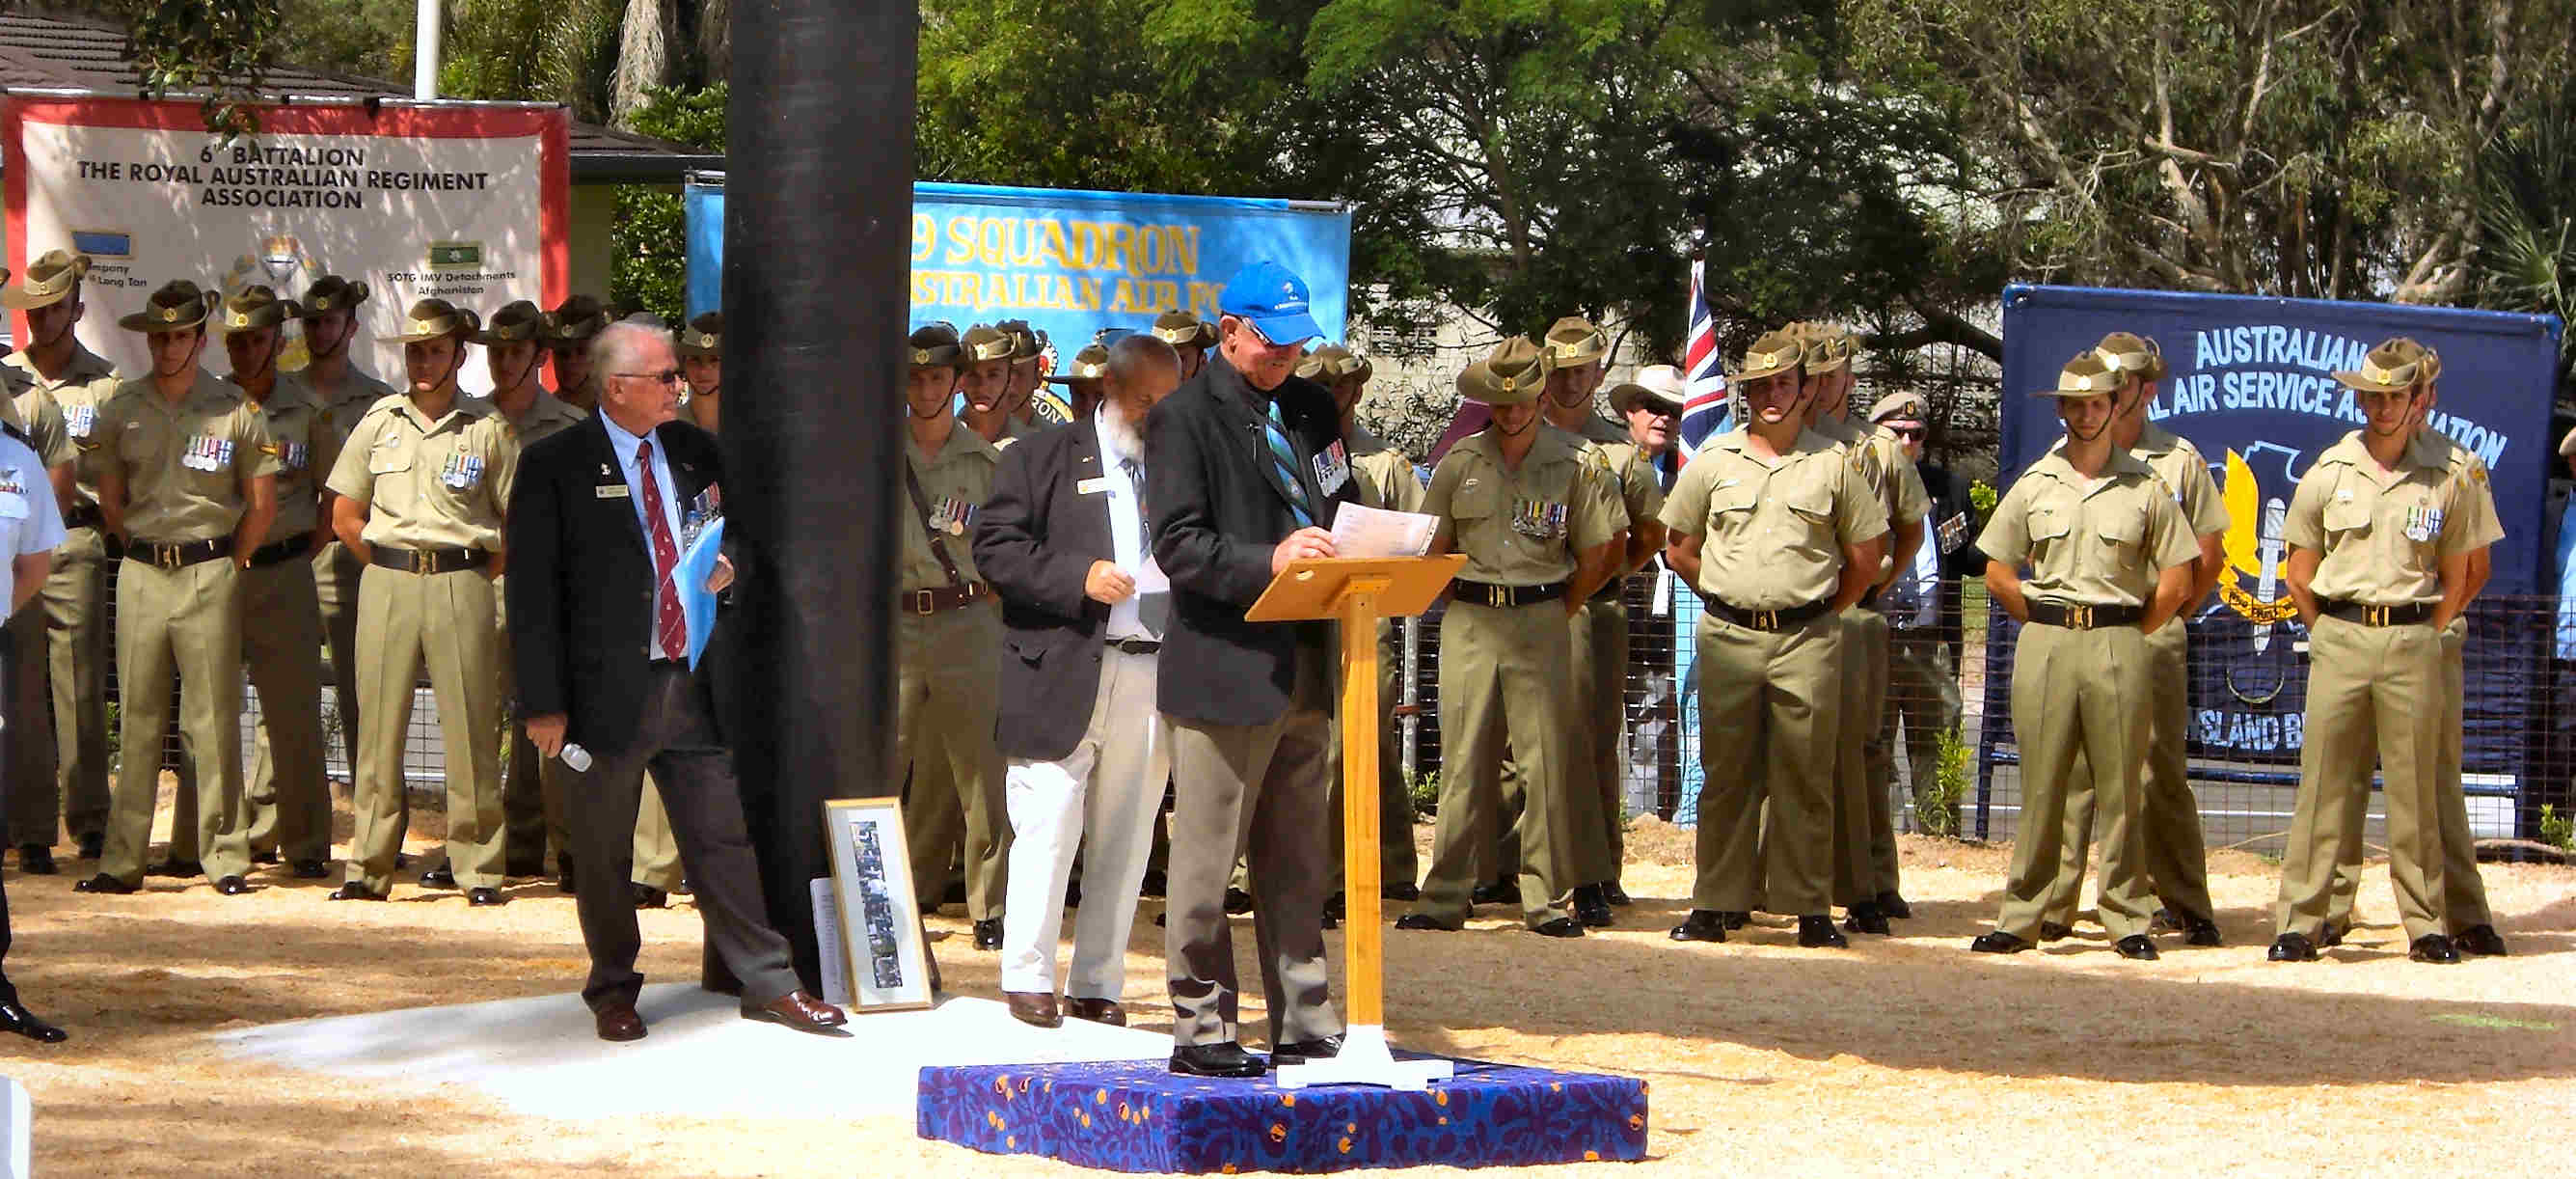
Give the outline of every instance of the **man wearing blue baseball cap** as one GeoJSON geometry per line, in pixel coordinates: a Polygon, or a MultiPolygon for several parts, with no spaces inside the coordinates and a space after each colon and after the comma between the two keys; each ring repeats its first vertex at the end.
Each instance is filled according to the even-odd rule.
{"type": "Polygon", "coordinates": [[[1333,883],[1327,773],[1331,748],[1331,639],[1328,625],[1249,623],[1244,614],[1290,561],[1334,555],[1329,528],[1336,507],[1357,497],[1337,412],[1327,389],[1294,375],[1304,343],[1320,334],[1301,278],[1267,260],[1240,270],[1223,290],[1217,352],[1147,417],[1147,498],[1154,556],[1170,580],[1172,617],[1162,641],[1157,704],[1172,728],[1173,811],[1167,879],[1167,965],[1174,1010],[1173,1072],[1207,1076],[1258,1077],[1268,1066],[1236,1043],[1237,981],[1224,895],[1238,847],[1249,857],[1273,1062],[1337,1055],[1343,1025],[1331,1002],[1322,931],[1324,900],[1333,883]]]}

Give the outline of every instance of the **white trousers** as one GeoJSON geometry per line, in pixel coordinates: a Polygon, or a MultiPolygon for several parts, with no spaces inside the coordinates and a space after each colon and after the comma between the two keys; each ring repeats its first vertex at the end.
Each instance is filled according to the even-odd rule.
{"type": "Polygon", "coordinates": [[[1169,730],[1156,709],[1157,656],[1124,654],[1104,647],[1099,688],[1087,729],[1075,749],[1058,761],[1008,760],[1005,803],[1014,834],[1009,860],[999,984],[1007,992],[1054,994],[1057,946],[1063,923],[1063,900],[1077,850],[1085,851],[1084,895],[1076,917],[1074,955],[1063,993],[1074,998],[1122,999],[1125,955],[1150,849],[1152,827],[1170,774],[1169,730]]]}

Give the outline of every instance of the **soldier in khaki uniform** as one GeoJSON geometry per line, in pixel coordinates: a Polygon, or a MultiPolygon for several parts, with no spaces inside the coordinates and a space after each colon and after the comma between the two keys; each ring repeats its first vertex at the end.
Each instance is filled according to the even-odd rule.
{"type": "Polygon", "coordinates": [[[275,518],[278,459],[258,410],[198,365],[206,321],[219,297],[181,279],[156,290],[121,326],[148,335],[152,369],[148,376],[125,382],[99,415],[99,502],[107,530],[124,538],[124,559],[118,571],[116,627],[122,708],[120,765],[100,873],[77,886],[84,892],[131,893],[139,886],[156,798],[173,673],[181,683],[181,729],[199,787],[194,822],[204,872],[226,896],[246,892],[249,863],[239,743],[243,642],[240,572],[275,518]]]}
{"type": "Polygon", "coordinates": [[[1011,339],[1013,346],[1009,381],[1006,387],[1005,402],[1009,416],[1006,436],[1017,439],[1075,420],[1052,396],[1038,396],[1045,383],[1041,367],[1049,343],[1024,320],[1006,320],[994,325],[1011,339]]]}
{"type": "MultiPolygon", "coordinates": [[[[909,510],[902,512],[903,554],[897,603],[897,765],[915,775],[906,802],[907,828],[926,832],[910,849],[914,878],[928,879],[961,849],[967,877],[967,907],[978,950],[1000,947],[1009,836],[1004,794],[1004,764],[993,740],[1001,624],[991,588],[977,577],[966,536],[989,490],[999,451],[971,429],[963,429],[950,408],[966,350],[944,325],[913,332],[908,344],[906,483],[909,510]],[[956,806],[963,816],[963,844],[914,819],[942,801],[956,806]],[[919,771],[932,763],[945,764],[947,779],[919,771]]],[[[997,388],[1011,348],[1007,337],[987,326],[970,333],[997,388]]]]}
{"type": "Polygon", "coordinates": [[[1797,914],[1802,947],[1844,947],[1848,942],[1830,919],[1836,745],[1841,739],[1843,629],[1838,616],[1877,582],[1887,524],[1884,504],[1842,448],[1803,426],[1805,342],[1783,331],[1756,340],[1731,378],[1742,402],[1741,427],[1713,439],[1683,471],[1664,506],[1668,565],[1706,604],[1695,634],[1704,786],[1699,802],[1693,910],[1669,935],[1679,941],[1719,941],[1765,895],[1767,908],[1797,914]]]}
{"type": "Polygon", "coordinates": [[[590,295],[572,295],[547,314],[540,332],[551,360],[554,397],[587,414],[597,410],[600,388],[599,376],[593,370],[590,343],[609,324],[611,317],[598,300],[590,295]]]}
{"type": "Polygon", "coordinates": [[[1462,551],[1467,557],[1444,617],[1440,685],[1443,779],[1432,861],[1418,904],[1397,924],[1402,929],[1457,930],[1468,915],[1479,861],[1492,845],[1504,741],[1508,739],[1527,788],[1520,832],[1519,898],[1527,927],[1549,937],[1580,937],[1585,926],[1552,906],[1558,888],[1570,885],[1578,866],[1571,838],[1589,801],[1568,780],[1582,773],[1574,731],[1573,625],[1583,603],[1619,566],[1623,510],[1600,452],[1570,433],[1542,424],[1538,401],[1552,366],[1548,355],[1526,338],[1514,337],[1460,375],[1460,395],[1490,406],[1493,424],[1456,444],[1438,466],[1421,508],[1441,521],[1433,552],[1462,551]]]}
{"type": "MultiPolygon", "coordinates": [[[[16,723],[0,734],[7,782],[25,784],[24,791],[10,790],[7,808],[11,839],[19,848],[21,871],[34,876],[56,873],[51,847],[58,832],[57,737],[45,704],[48,694],[47,611],[30,604],[7,618],[10,647],[7,694],[16,723]]],[[[29,369],[0,365],[0,424],[16,430],[44,469],[19,471],[18,479],[26,493],[51,496],[66,513],[75,499],[74,448],[60,404],[37,384],[29,369]]],[[[9,275],[0,269],[0,283],[9,275]]]]}
{"type": "Polygon", "coordinates": [[[2158,958],[2150,928],[2139,779],[2152,721],[2146,696],[2154,682],[2147,636],[2170,623],[2192,585],[2197,546],[2170,487],[2139,457],[2115,444],[2111,430],[2123,373],[2088,351],[2063,367],[2054,387],[2036,395],[2056,397],[2067,434],[2060,446],[2034,463],[2006,492],[1976,544],[1989,558],[1985,580],[1995,603],[2026,624],[2016,650],[2011,702],[2022,767],[2022,810],[2010,875],[1996,929],[1971,942],[1977,952],[2010,954],[2033,946],[2043,920],[2082,887],[2083,851],[2062,857],[2068,778],[2079,755],[2090,764],[2102,825],[2098,913],[2122,958],[2158,958]]]}
{"type": "MultiPolygon", "coordinates": [[[[326,274],[309,286],[299,303],[309,361],[300,376],[321,400],[320,431],[329,435],[335,455],[373,404],[400,391],[353,365],[349,354],[357,332],[356,309],[369,298],[368,286],[326,274]]],[[[354,779],[360,717],[355,679],[357,600],[363,564],[332,534],[312,562],[324,630],[328,638],[334,703],[344,762],[354,779]]],[[[327,466],[315,473],[326,532],[330,516],[327,466]]]]}
{"type": "Polygon", "coordinates": [[[1085,346],[1076,353],[1065,370],[1043,375],[1044,382],[1064,385],[1063,399],[1078,421],[1086,418],[1095,411],[1105,395],[1104,379],[1108,360],[1108,348],[1096,342],[1085,346]]]}
{"type": "Polygon", "coordinates": [[[1205,364],[1206,351],[1217,343],[1216,325],[1200,319],[1188,312],[1176,310],[1159,315],[1152,326],[1151,333],[1172,345],[1180,358],[1182,378],[1187,381],[1205,364]]]}
{"type": "Polygon", "coordinates": [[[693,423],[712,434],[718,431],[720,422],[724,319],[722,311],[709,311],[691,319],[685,330],[678,333],[676,349],[690,396],[684,408],[693,423]]]}
{"type": "Polygon", "coordinates": [[[957,419],[988,444],[1003,448],[1022,434],[1008,407],[1017,346],[1010,334],[993,325],[980,324],[970,327],[962,338],[957,388],[965,404],[957,419]]]}
{"type": "MultiPolygon", "coordinates": [[[[2120,331],[2103,337],[2094,350],[2120,373],[2124,385],[2116,396],[2112,441],[2147,463],[2173,492],[2198,545],[2193,583],[2175,622],[2148,635],[2151,716],[2146,761],[2141,771],[2140,807],[2147,878],[2162,906],[2156,920],[2186,933],[2188,944],[2209,948],[2222,944],[2207,886],[2204,839],[2196,798],[2189,785],[2187,743],[2189,718],[2188,621],[2215,586],[2226,565],[2223,542],[2229,520],[2204,456],[2188,441],[2148,421],[2146,411],[2167,368],[2154,341],[2120,331]]],[[[2094,799],[2089,763],[2080,762],[2068,778],[2063,872],[2081,878],[2080,856],[2091,840],[2094,799]]],[[[2042,941],[2066,936],[2071,930],[2075,895],[2042,926],[2042,941]]]]}
{"type": "Polygon", "coordinates": [[[352,434],[328,480],[336,535],[367,564],[360,595],[358,684],[363,710],[349,875],[333,899],[384,900],[409,819],[400,763],[417,681],[425,663],[436,698],[444,741],[447,791],[445,867],[475,906],[503,904],[506,845],[499,760],[504,680],[497,586],[504,564],[502,529],[520,447],[503,418],[489,406],[464,397],[456,385],[466,344],[480,326],[474,314],[433,297],[409,307],[402,330],[410,394],[375,405],[352,434]]]}
{"type": "Polygon", "coordinates": [[[275,517],[238,578],[243,622],[243,659],[261,704],[261,721],[247,790],[249,843],[255,856],[283,858],[295,878],[320,879],[328,872],[332,811],[320,718],[320,654],[324,640],[312,560],[329,528],[319,508],[319,482],[337,459],[338,440],[320,421],[322,401],[301,379],[276,368],[283,345],[282,325],[300,309],[264,285],[253,285],[224,303],[215,317],[231,364],[231,382],[261,417],[278,463],[275,517]]]}
{"type": "Polygon", "coordinates": [[[2367,423],[2318,457],[2293,495],[2284,535],[2292,547],[2285,578],[2311,632],[2311,665],[2300,793],[2284,858],[2278,933],[2268,955],[2275,961],[2313,961],[2328,918],[2337,865],[2360,841],[2374,762],[2383,777],[2392,881],[2414,961],[2452,964],[2461,958],[2446,925],[2454,902],[2441,835],[2443,795],[2459,788],[2444,781],[2447,725],[2459,724],[2444,636],[2480,588],[2473,571],[2480,553],[2503,536],[2483,464],[2455,462],[2450,447],[2425,437],[2421,406],[2439,369],[2438,355],[2400,338],[2369,352],[2360,369],[2334,375],[2357,393],[2367,423]]]}
{"type": "MultiPolygon", "coordinates": [[[[89,266],[88,257],[55,250],[34,261],[19,280],[0,289],[0,306],[23,313],[30,331],[23,347],[0,359],[0,366],[26,377],[28,387],[13,398],[13,409],[32,426],[48,404],[60,415],[74,454],[71,493],[61,504],[67,535],[43,587],[47,640],[45,646],[56,744],[52,791],[41,787],[42,779],[18,778],[9,793],[12,841],[22,846],[22,869],[35,872],[24,846],[41,839],[48,847],[41,860],[50,862],[56,799],[82,859],[95,860],[102,854],[109,811],[105,684],[110,655],[106,589],[114,551],[96,500],[98,469],[105,456],[97,417],[120,386],[111,364],[82,346],[73,331],[84,311],[79,285],[89,266]]],[[[39,445],[38,455],[51,466],[55,458],[39,445]]]]}

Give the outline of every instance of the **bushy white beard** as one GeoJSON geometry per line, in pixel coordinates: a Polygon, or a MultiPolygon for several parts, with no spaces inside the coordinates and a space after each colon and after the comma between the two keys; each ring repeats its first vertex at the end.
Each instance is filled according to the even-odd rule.
{"type": "Polygon", "coordinates": [[[1097,415],[1098,426],[1104,435],[1108,437],[1121,454],[1142,457],[1141,422],[1130,422],[1125,416],[1119,403],[1113,398],[1105,398],[1101,403],[1097,415]]]}

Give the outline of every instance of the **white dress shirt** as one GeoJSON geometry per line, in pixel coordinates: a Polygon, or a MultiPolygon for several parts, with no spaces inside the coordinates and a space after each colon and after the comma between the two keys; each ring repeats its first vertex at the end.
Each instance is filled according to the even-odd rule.
{"type": "MultiPolygon", "coordinates": [[[[1095,411],[1095,426],[1099,439],[1113,543],[1112,560],[1119,569],[1141,583],[1162,578],[1146,545],[1144,509],[1136,489],[1144,471],[1142,456],[1125,454],[1103,418],[1106,408],[1095,411]],[[1132,460],[1136,467],[1133,475],[1125,465],[1132,460]],[[1153,570],[1150,580],[1145,570],[1153,570]]],[[[1157,617],[1168,617],[1160,607],[1167,598],[1165,593],[1148,594],[1140,591],[1111,606],[1106,633],[1109,639],[1159,639],[1159,633],[1146,621],[1144,607],[1147,597],[1157,599],[1157,617]]]]}

